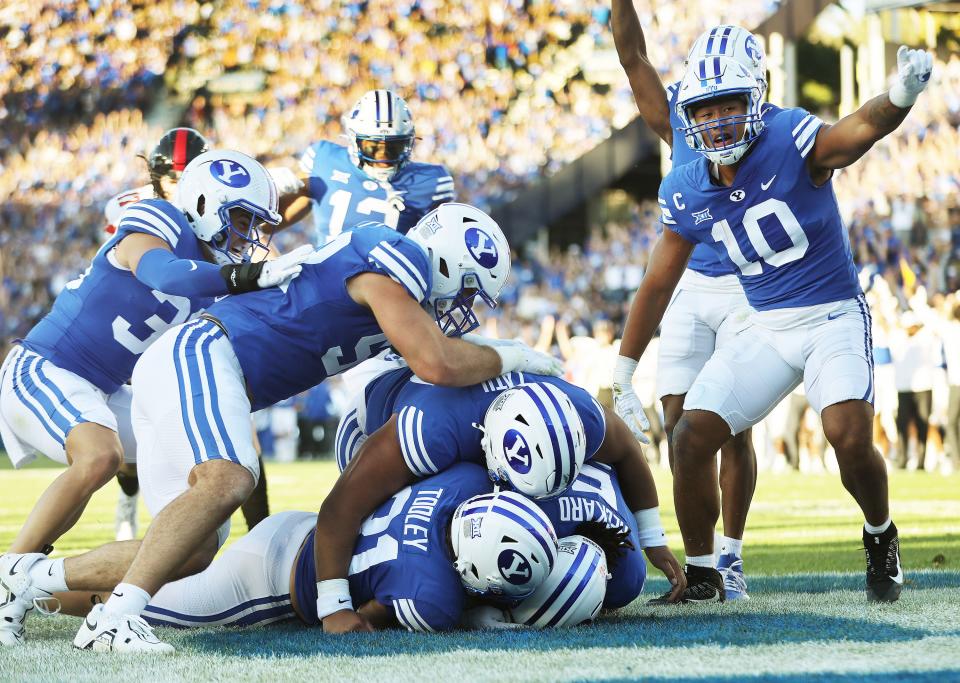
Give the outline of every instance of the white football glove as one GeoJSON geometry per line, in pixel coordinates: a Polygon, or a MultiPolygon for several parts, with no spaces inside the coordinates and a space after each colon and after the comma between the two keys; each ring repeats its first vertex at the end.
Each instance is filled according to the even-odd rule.
{"type": "Polygon", "coordinates": [[[932,71],[932,54],[928,51],[916,49],[910,49],[905,46],[900,46],[897,53],[898,71],[895,82],[888,94],[890,101],[896,106],[902,108],[908,108],[912,106],[921,92],[928,86],[932,71]]]}
{"type": "Polygon", "coordinates": [[[494,339],[471,333],[462,335],[461,339],[475,345],[489,347],[498,353],[501,359],[502,368],[501,373],[505,374],[512,371],[518,371],[544,375],[561,376],[564,371],[562,363],[554,357],[531,348],[524,343],[516,340],[494,339]]]}
{"type": "Polygon", "coordinates": [[[303,245],[273,260],[265,262],[257,281],[257,286],[262,289],[279,285],[299,274],[302,268],[301,264],[311,256],[315,250],[311,245],[303,245]]]}
{"type": "Polygon", "coordinates": [[[273,179],[277,187],[278,193],[281,196],[297,193],[303,186],[303,182],[292,170],[286,167],[274,167],[266,169],[273,179]]]}
{"type": "Polygon", "coordinates": [[[633,389],[632,378],[638,364],[637,360],[619,355],[615,367],[612,387],[615,413],[622,418],[636,438],[643,444],[649,444],[650,440],[645,433],[651,428],[640,400],[633,389]]]}
{"type": "Polygon", "coordinates": [[[492,606],[484,605],[469,609],[464,611],[460,622],[461,627],[469,629],[480,629],[484,630],[495,629],[513,629],[522,628],[523,624],[517,624],[512,621],[508,612],[492,606]]]}
{"type": "Polygon", "coordinates": [[[553,376],[561,376],[564,371],[563,365],[557,358],[535,350],[519,342],[514,342],[513,345],[500,345],[492,347],[500,357],[502,368],[501,373],[505,374],[514,371],[553,376]]]}

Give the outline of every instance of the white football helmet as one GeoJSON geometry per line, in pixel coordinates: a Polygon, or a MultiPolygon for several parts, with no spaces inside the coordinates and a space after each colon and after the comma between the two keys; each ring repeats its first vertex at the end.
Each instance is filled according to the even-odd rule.
{"type": "Polygon", "coordinates": [[[582,420],[573,403],[566,393],[553,384],[536,382],[509,389],[503,392],[492,402],[484,416],[482,444],[489,475],[494,482],[501,483],[533,498],[548,498],[563,493],[578,475],[586,457],[586,437],[582,420]]]}
{"type": "Polygon", "coordinates": [[[517,493],[509,491],[497,491],[490,494],[476,496],[461,503],[454,513],[451,524],[451,542],[455,559],[454,565],[467,592],[479,597],[512,604],[530,595],[546,578],[554,567],[557,556],[557,538],[552,524],[544,512],[532,501],[517,493]]]}
{"type": "Polygon", "coordinates": [[[698,62],[709,57],[722,56],[730,58],[746,67],[759,83],[762,95],[766,95],[767,85],[767,71],[765,54],[760,42],[754,34],[744,28],[734,25],[718,25],[701,33],[691,47],[684,65],[688,67],[690,63],[698,62]]]}
{"type": "Polygon", "coordinates": [[[348,151],[354,164],[374,180],[388,182],[409,159],[415,140],[415,130],[410,111],[404,100],[391,91],[379,89],[366,92],[348,113],[344,114],[342,121],[348,140],[348,151]]]}
{"type": "Polygon", "coordinates": [[[512,621],[536,628],[575,626],[594,619],[602,607],[609,577],[605,555],[602,549],[592,541],[580,535],[575,535],[560,539],[558,560],[552,572],[532,595],[510,610],[512,621]]]}
{"type": "Polygon", "coordinates": [[[466,204],[451,202],[441,205],[427,214],[407,233],[407,237],[421,246],[427,254],[432,266],[432,287],[424,307],[434,315],[442,331],[449,336],[459,336],[478,327],[479,323],[473,310],[474,299],[478,296],[493,309],[510,272],[511,258],[510,249],[505,236],[496,222],[480,209],[466,204]]]}
{"type": "Polygon", "coordinates": [[[278,211],[278,193],[275,183],[264,167],[252,157],[239,152],[227,150],[211,150],[198,155],[184,169],[178,183],[173,203],[183,211],[197,238],[208,246],[217,262],[222,265],[248,261],[256,249],[267,249],[270,238],[265,243],[260,241],[259,226],[264,222],[274,225],[279,224],[282,218],[278,211]],[[235,225],[231,215],[231,209],[240,209],[249,214],[248,225],[235,225]],[[231,245],[233,236],[239,237],[242,243],[231,245]]]}
{"type": "Polygon", "coordinates": [[[738,162],[763,131],[765,125],[761,118],[762,92],[757,80],[746,67],[727,57],[710,57],[690,64],[680,83],[676,108],[678,116],[683,124],[682,130],[690,148],[706,156],[710,161],[722,165],[729,165],[738,162]],[[693,108],[706,102],[731,96],[744,98],[747,110],[743,115],[723,116],[698,123],[693,116],[693,108]],[[744,128],[738,140],[736,133],[738,125],[744,128]]]}

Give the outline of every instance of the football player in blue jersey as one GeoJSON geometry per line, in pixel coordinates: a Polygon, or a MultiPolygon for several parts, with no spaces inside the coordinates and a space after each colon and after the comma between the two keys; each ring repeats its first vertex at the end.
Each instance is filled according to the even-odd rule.
{"type": "MultiPolygon", "coordinates": [[[[467,599],[466,590],[487,595],[511,592],[523,599],[539,586],[556,560],[557,540],[549,520],[529,501],[508,492],[490,495],[491,484],[481,466],[460,462],[440,474],[416,482],[395,494],[365,520],[352,546],[347,598],[375,629],[399,626],[417,632],[447,631],[457,626],[467,599]],[[482,589],[476,588],[483,575],[482,589]]],[[[318,594],[314,558],[315,513],[293,511],[274,514],[233,544],[203,572],[165,585],[143,610],[143,619],[151,625],[190,627],[261,625],[296,618],[309,626],[319,625],[318,594]]],[[[57,594],[65,613],[83,615],[90,604],[90,593],[57,594]]],[[[68,558],[63,563],[72,578],[83,558],[68,558]]]]}
{"type": "Polygon", "coordinates": [[[132,438],[124,448],[118,435],[117,414],[130,409],[128,382],[137,359],[164,331],[183,322],[218,296],[274,286],[299,272],[299,261],[312,253],[308,249],[268,263],[249,263],[249,254],[263,246],[257,235],[260,224],[279,221],[276,187],[264,169],[254,159],[230,150],[200,154],[184,172],[175,202],[148,199],[130,206],[119,222],[117,234],[101,247],[85,273],[65,286],[51,310],[12,350],[0,370],[0,430],[8,454],[17,466],[39,453],[69,466],[42,495],[5,556],[0,557],[0,644],[16,645],[22,642],[24,617],[31,603],[17,599],[17,576],[78,519],[91,495],[114,475],[125,454],[134,455],[132,438]]]}
{"type": "Polygon", "coordinates": [[[152,594],[172,578],[204,569],[227,537],[230,517],[256,485],[259,469],[249,421],[250,412],[295,395],[393,345],[413,369],[434,382],[450,385],[471,384],[514,370],[560,373],[558,360],[524,347],[485,348],[446,335],[466,332],[478,323],[471,309],[476,298],[493,306],[509,271],[509,247],[499,227],[488,215],[468,205],[446,204],[426,216],[408,238],[379,223],[342,234],[303,262],[302,271],[279,287],[227,298],[210,306],[200,319],[168,330],[147,351],[133,370],[133,420],[138,449],[138,465],[145,504],[155,517],[131,563],[131,545],[110,544],[94,551],[100,561],[81,590],[116,589],[108,601],[89,615],[74,642],[78,648],[100,648],[106,643],[114,651],[169,652],[171,647],[154,639],[134,637],[140,613],[152,594]]]}
{"type": "Polygon", "coordinates": [[[646,526],[642,532],[638,527],[638,518],[624,499],[616,471],[609,465],[595,461],[587,463],[569,488],[558,496],[535,501],[551,521],[560,539],[579,533],[596,542],[604,549],[610,576],[602,603],[605,608],[616,609],[630,604],[642,593],[646,577],[646,563],[643,550],[650,552],[655,565],[657,554],[665,551],[665,539],[660,526],[646,526]]]}
{"type": "MultiPolygon", "coordinates": [[[[742,327],[750,309],[733,265],[721,258],[706,245],[696,245],[661,324],[661,341],[658,348],[657,395],[662,402],[671,468],[673,463],[672,433],[682,413],[684,397],[715,349],[729,342],[742,327]]],[[[664,87],[655,67],[648,61],[643,31],[631,0],[613,0],[612,25],[616,47],[643,119],[671,149],[674,169],[701,157],[677,131],[682,127],[676,108],[679,82],[664,87]]],[[[724,579],[727,599],[748,599],[741,555],[745,524],[756,483],[756,459],[750,428],[732,436],[721,448],[719,479],[723,525],[717,567],[724,579]]],[[[686,62],[724,55],[745,66],[758,81],[763,96],[767,88],[765,57],[757,37],[741,27],[721,24],[701,33],[691,48],[686,62]]],[[[615,408],[629,425],[636,425],[637,436],[645,441],[646,418],[631,383],[637,364],[632,358],[619,356],[614,378],[615,408]]],[[[763,101],[760,113],[768,122],[780,109],[763,101]]]]}
{"type": "Polygon", "coordinates": [[[417,162],[410,159],[416,138],[414,124],[407,103],[392,91],[379,89],[366,92],[342,119],[347,141],[346,146],[327,141],[319,141],[307,149],[300,159],[300,177],[295,177],[291,171],[284,179],[276,172],[281,191],[281,204],[285,225],[293,224],[304,218],[312,208],[315,227],[315,243],[321,245],[331,238],[362,223],[374,220],[405,234],[427,213],[440,204],[454,199],[454,182],[448,170],[440,165],[417,162]]]}
{"type": "MultiPolygon", "coordinates": [[[[415,376],[410,369],[401,368],[384,373],[371,381],[342,419],[336,442],[338,460],[345,469],[321,507],[317,528],[317,545],[325,549],[322,557],[318,554],[318,577],[324,580],[343,579],[348,566],[351,540],[362,519],[392,494],[419,478],[440,472],[457,462],[485,463],[492,479],[531,496],[551,496],[567,490],[586,458],[613,464],[620,472],[630,513],[646,536],[649,557],[674,583],[677,596],[683,588],[679,564],[669,551],[661,525],[655,484],[639,444],[621,419],[600,406],[587,392],[558,378],[526,373],[510,373],[474,386],[451,388],[434,386],[415,376]]],[[[333,614],[324,622],[326,631],[351,630],[357,617],[344,611],[333,614]]]]}
{"type": "Polygon", "coordinates": [[[650,266],[633,301],[621,347],[621,355],[638,359],[658,325],[695,244],[706,244],[735,267],[753,311],[748,329],[712,356],[686,395],[683,415],[675,430],[675,503],[687,555],[687,601],[724,600],[724,584],[713,563],[713,528],[719,514],[713,454],[724,441],[760,420],[802,380],[810,403],[820,414],[825,435],[836,451],[842,482],[863,510],[867,598],[873,601],[896,601],[903,587],[897,530],[890,520],[886,469],[872,442],[873,370],[870,315],[860,287],[831,180],[834,171],[856,162],[873,144],[897,128],[929,81],[932,61],[930,53],[901,47],[898,53],[898,74],[893,87],[832,126],[800,108],[784,110],[767,123],[760,115],[762,88],[743,65],[721,56],[690,63],[680,86],[677,108],[688,142],[704,158],[673,170],[659,187],[664,230],[651,255],[650,266]]]}

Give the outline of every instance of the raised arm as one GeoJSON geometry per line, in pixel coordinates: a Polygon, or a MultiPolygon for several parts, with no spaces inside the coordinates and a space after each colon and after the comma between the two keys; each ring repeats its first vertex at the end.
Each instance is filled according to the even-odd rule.
{"type": "Polygon", "coordinates": [[[902,45],[897,52],[898,70],[897,79],[890,91],[871,99],[853,113],[843,118],[834,125],[823,125],[818,132],[814,147],[809,157],[808,164],[812,179],[819,184],[826,181],[833,170],[845,167],[860,159],[876,142],[895,130],[906,117],[917,98],[929,82],[932,69],[932,55],[926,51],[909,49],[902,45]]]}
{"type": "Polygon", "coordinates": [[[646,123],[668,146],[673,144],[673,132],[670,125],[669,105],[667,95],[658,73],[648,59],[644,34],[632,0],[612,0],[612,27],[614,39],[620,62],[628,78],[640,114],[646,123]]]}

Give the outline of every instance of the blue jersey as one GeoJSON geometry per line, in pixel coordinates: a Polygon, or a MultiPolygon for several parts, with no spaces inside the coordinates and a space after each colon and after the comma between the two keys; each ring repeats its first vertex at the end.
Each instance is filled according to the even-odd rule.
{"type": "Polygon", "coordinates": [[[420,246],[384,225],[369,225],[341,235],[319,249],[303,265],[302,272],[287,285],[229,297],[212,305],[208,312],[221,322],[239,361],[249,391],[253,399],[252,410],[258,410],[299,393],[374,356],[390,346],[371,310],[355,302],[347,292],[347,280],[361,273],[370,272],[388,276],[403,286],[414,300],[421,304],[431,291],[432,271],[427,255],[420,246]]]}
{"type": "Polygon", "coordinates": [[[113,252],[118,243],[130,233],[143,233],[162,239],[178,258],[205,261],[200,243],[180,210],[165,200],[148,199],[129,206],[121,217],[115,235],[101,247],[84,273],[66,285],[55,301],[52,310],[34,327],[23,341],[25,347],[41,355],[56,365],[86,379],[108,395],[130,379],[136,361],[149,345],[168,329],[185,321],[212,301],[209,297],[190,298],[170,295],[152,289],[137,279],[129,269],[119,265],[113,252]]]}
{"type": "MultiPolygon", "coordinates": [[[[415,631],[443,631],[453,629],[459,622],[464,605],[465,593],[458,574],[454,568],[452,552],[449,545],[450,522],[457,507],[464,500],[491,490],[492,486],[484,470],[476,465],[461,463],[440,474],[418,482],[402,490],[378,508],[362,525],[349,568],[350,595],[356,607],[372,600],[392,609],[400,625],[415,631]]],[[[295,576],[295,589],[299,605],[306,615],[307,623],[316,624],[316,576],[314,560],[314,536],[311,532],[301,553],[295,576]]]]}
{"type": "Polygon", "coordinates": [[[365,389],[366,412],[364,430],[369,436],[394,414],[398,414],[398,438],[403,457],[411,472],[417,477],[426,477],[443,471],[458,462],[471,462],[486,465],[481,443],[481,432],[473,425],[482,423],[488,407],[504,390],[526,383],[539,382],[555,385],[569,396],[583,422],[586,439],[586,457],[590,459],[600,446],[605,435],[605,419],[602,408],[588,392],[559,378],[528,373],[512,372],[475,385],[464,387],[440,387],[419,380],[407,367],[385,373],[371,381],[365,389]]]}
{"type": "Polygon", "coordinates": [[[309,175],[308,194],[313,201],[313,214],[315,225],[315,243],[319,245],[331,238],[362,223],[374,220],[405,234],[427,213],[438,205],[454,199],[454,182],[449,172],[443,166],[409,161],[403,165],[389,182],[382,182],[371,178],[353,163],[346,147],[327,141],[320,141],[309,147],[300,159],[301,170],[309,175]]]}
{"type": "Polygon", "coordinates": [[[646,562],[640,546],[638,530],[635,518],[624,500],[615,471],[608,465],[600,463],[587,463],[568,490],[560,496],[550,499],[536,501],[552,522],[558,537],[563,538],[577,533],[577,527],[584,522],[597,522],[609,527],[627,531],[635,549],[624,549],[623,553],[614,563],[613,558],[608,558],[607,566],[612,568],[603,607],[614,609],[625,606],[635,600],[643,590],[646,576],[646,562]]]}
{"type": "MultiPolygon", "coordinates": [[[[684,125],[678,116],[676,107],[679,88],[679,81],[667,86],[668,103],[671,129],[673,130],[673,142],[671,153],[672,168],[676,169],[680,166],[703,159],[703,155],[689,147],[685,136],[682,132],[684,125]]],[[[705,244],[696,244],[686,267],[708,277],[715,277],[736,274],[736,269],[729,261],[722,258],[705,244]]],[[[771,120],[781,109],[774,105],[765,102],[760,109],[765,121],[771,120]]]]}
{"type": "Polygon", "coordinates": [[[842,221],[831,180],[818,187],[813,184],[806,163],[823,121],[800,108],[783,110],[772,119],[739,164],[735,183],[728,188],[713,181],[707,159],[676,168],[661,183],[659,198],[663,224],[694,244],[706,244],[735,268],[750,305],[758,311],[823,304],[857,297],[861,290],[852,257],[847,231],[842,221]]]}

